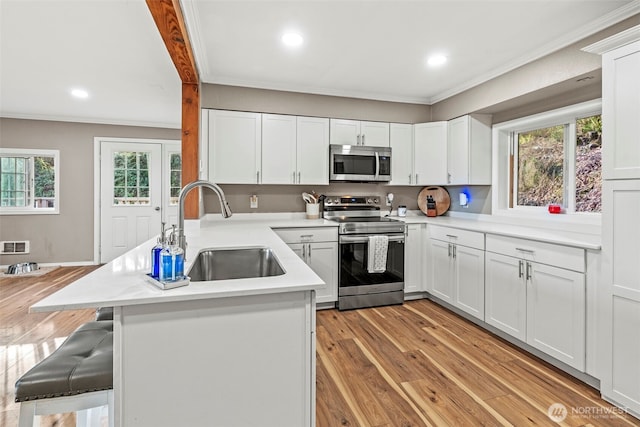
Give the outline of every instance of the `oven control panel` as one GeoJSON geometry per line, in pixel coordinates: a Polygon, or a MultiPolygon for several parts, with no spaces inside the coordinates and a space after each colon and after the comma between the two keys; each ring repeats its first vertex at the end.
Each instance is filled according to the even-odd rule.
{"type": "Polygon", "coordinates": [[[379,206],[380,200],[378,196],[331,196],[327,195],[324,201],[325,205],[330,206],[379,206]]]}

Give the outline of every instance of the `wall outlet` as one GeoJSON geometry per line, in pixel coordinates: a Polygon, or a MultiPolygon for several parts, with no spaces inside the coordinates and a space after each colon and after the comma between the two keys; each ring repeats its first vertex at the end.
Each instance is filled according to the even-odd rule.
{"type": "Polygon", "coordinates": [[[257,195],[254,195],[250,196],[250,208],[255,209],[259,208],[258,207],[258,197],[257,195]]]}

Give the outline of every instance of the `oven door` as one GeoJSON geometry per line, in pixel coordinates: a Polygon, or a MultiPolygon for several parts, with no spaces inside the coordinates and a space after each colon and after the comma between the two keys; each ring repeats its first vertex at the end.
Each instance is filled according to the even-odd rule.
{"type": "Polygon", "coordinates": [[[389,147],[365,147],[351,146],[331,145],[330,150],[330,181],[356,181],[361,182],[384,181],[391,181],[391,152],[389,147]]]}
{"type": "Polygon", "coordinates": [[[369,273],[367,268],[368,262],[368,235],[340,235],[339,240],[339,297],[369,294],[403,291],[404,287],[404,244],[405,238],[404,234],[389,234],[386,269],[383,273],[369,273]]]}

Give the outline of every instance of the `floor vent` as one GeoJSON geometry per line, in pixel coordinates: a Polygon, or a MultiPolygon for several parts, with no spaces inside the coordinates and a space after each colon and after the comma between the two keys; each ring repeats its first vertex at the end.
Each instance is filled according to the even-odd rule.
{"type": "Polygon", "coordinates": [[[29,241],[2,241],[0,244],[0,254],[29,254],[29,241]]]}

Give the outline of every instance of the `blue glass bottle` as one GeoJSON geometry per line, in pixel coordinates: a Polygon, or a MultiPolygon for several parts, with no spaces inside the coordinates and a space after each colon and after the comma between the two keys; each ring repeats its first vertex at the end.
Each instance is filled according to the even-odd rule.
{"type": "Polygon", "coordinates": [[[166,243],[165,234],[165,224],[163,221],[161,224],[161,233],[159,237],[156,245],[152,248],[151,253],[151,276],[157,280],[160,276],[160,254],[166,243]]]}

